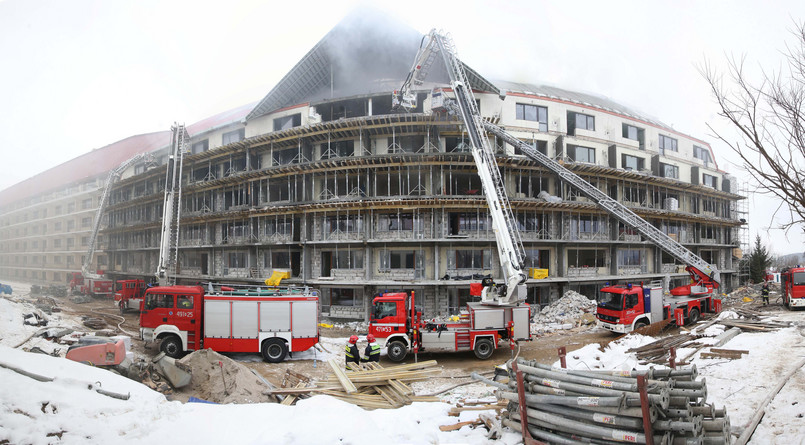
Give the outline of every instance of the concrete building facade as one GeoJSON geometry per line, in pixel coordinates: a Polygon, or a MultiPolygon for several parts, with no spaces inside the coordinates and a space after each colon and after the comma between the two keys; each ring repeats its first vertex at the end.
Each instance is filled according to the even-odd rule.
{"type": "MultiPolygon", "coordinates": [[[[407,29],[345,20],[320,41],[260,102],[213,124],[188,127],[191,143],[184,158],[178,282],[215,281],[261,282],[275,270],[289,270],[292,276],[284,283],[315,286],[323,291],[322,311],[333,317],[362,319],[367,315],[372,296],[384,290],[416,290],[427,315],[452,314],[469,299],[469,284],[487,275],[503,279],[485,199],[460,118],[431,110],[433,87],[451,95],[443,70],[433,69],[433,82],[422,87],[418,108],[405,114],[391,111],[391,93],[405,77],[421,36],[407,29]]],[[[740,229],[738,188],[734,179],[719,169],[709,144],[606,99],[552,87],[488,80],[466,66],[482,116],[555,159],[722,270],[722,286],[735,286],[740,229]]],[[[549,269],[548,279],[528,279],[529,303],[546,304],[570,287],[593,297],[604,282],[619,280],[634,282],[669,279],[674,284],[688,281],[683,265],[610,216],[554,175],[507,144],[491,138],[527,253],[527,267],[549,269]]],[[[98,267],[114,278],[153,276],[158,258],[165,168],[158,155],[158,166],[133,170],[112,186],[98,267]]],[[[35,249],[52,249],[33,242],[42,238],[42,233],[25,233],[26,221],[55,217],[55,210],[35,214],[38,204],[4,199],[0,228],[0,277],[58,281],[59,275],[32,275],[35,249]]]]}

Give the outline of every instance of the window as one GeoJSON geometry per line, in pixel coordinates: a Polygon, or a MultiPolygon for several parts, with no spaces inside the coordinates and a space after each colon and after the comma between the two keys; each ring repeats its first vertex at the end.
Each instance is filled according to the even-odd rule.
{"type": "Polygon", "coordinates": [[[626,139],[636,140],[640,142],[640,150],[645,148],[643,143],[644,139],[644,129],[631,125],[624,123],[622,125],[622,137],[626,139]]]}
{"type": "Polygon", "coordinates": [[[81,239],[81,245],[84,246],[88,246],[89,242],[89,237],[87,236],[83,236],[81,239]]]}
{"type": "Polygon", "coordinates": [[[629,170],[633,170],[638,171],[644,168],[645,159],[639,157],[625,154],[622,154],[622,165],[624,169],[629,170]]]}
{"type": "Polygon", "coordinates": [[[660,153],[664,153],[666,150],[671,151],[678,152],[677,140],[663,135],[659,135],[659,145],[660,153]]]}
{"type": "Polygon", "coordinates": [[[453,213],[449,214],[450,222],[450,235],[457,235],[463,232],[485,231],[488,229],[490,222],[488,213],[484,212],[484,214],[480,215],[476,213],[453,213]]]}
{"type": "Polygon", "coordinates": [[[623,200],[635,203],[643,203],[646,199],[646,190],[640,187],[634,186],[623,186],[623,200]]]}
{"type": "Polygon", "coordinates": [[[205,140],[194,143],[191,147],[191,153],[194,154],[200,153],[208,150],[209,148],[209,143],[208,139],[205,139],[205,140]]]}
{"type": "Polygon", "coordinates": [[[517,224],[519,230],[523,232],[537,232],[541,230],[543,224],[542,219],[543,215],[539,214],[529,213],[517,213],[515,217],[517,224]]]}
{"type": "Polygon", "coordinates": [[[54,242],[54,247],[59,248],[61,247],[62,241],[61,239],[55,239],[54,242]]]}
{"type": "Polygon", "coordinates": [[[635,267],[633,266],[639,267],[643,265],[644,261],[643,254],[643,250],[639,249],[622,249],[618,251],[618,266],[635,267]]]}
{"type": "Polygon", "coordinates": [[[380,270],[403,269],[415,269],[418,264],[423,264],[422,252],[411,250],[382,250],[380,256],[380,270]]]}
{"type": "Polygon", "coordinates": [[[361,233],[363,230],[362,218],[358,215],[340,215],[338,216],[331,216],[326,219],[326,229],[327,233],[361,233]]]}
{"type": "Polygon", "coordinates": [[[595,121],[594,116],[579,113],[575,113],[575,129],[582,129],[591,131],[595,131],[595,121]]]}
{"type": "Polygon", "coordinates": [[[693,154],[694,158],[702,160],[705,166],[711,161],[710,156],[709,150],[698,146],[693,146],[693,154]]]}
{"type": "Polygon", "coordinates": [[[191,296],[181,295],[177,297],[177,308],[182,309],[191,309],[194,307],[193,302],[193,297],[191,296]]]}
{"type": "Polygon", "coordinates": [[[525,120],[537,122],[539,123],[539,131],[547,132],[547,107],[516,103],[516,120],[525,120]]]}
{"type": "Polygon", "coordinates": [[[273,130],[276,131],[283,130],[295,127],[301,126],[301,113],[291,115],[277,118],[274,119],[273,124],[273,130]]]}
{"type": "Polygon", "coordinates": [[[449,261],[448,267],[458,269],[491,269],[491,253],[489,250],[476,249],[472,250],[455,250],[454,254],[454,258],[449,257],[448,260],[455,260],[453,261],[449,261]]]}
{"type": "Polygon", "coordinates": [[[243,140],[245,136],[245,129],[240,129],[225,133],[224,133],[222,137],[222,144],[225,145],[243,140]]]}
{"type": "Polygon", "coordinates": [[[406,213],[404,214],[388,214],[380,215],[378,221],[378,231],[411,231],[415,230],[421,232],[423,229],[423,220],[420,218],[415,218],[414,214],[406,213]]]}
{"type": "Polygon", "coordinates": [[[84,217],[86,218],[82,218],[81,226],[84,227],[90,227],[92,223],[92,217],[84,217]]]}
{"type": "Polygon", "coordinates": [[[363,268],[363,250],[340,250],[336,252],[330,252],[332,256],[332,268],[337,269],[359,269],[363,268]]]}
{"type": "Polygon", "coordinates": [[[703,174],[702,183],[703,185],[712,187],[713,188],[717,188],[718,178],[715,176],[707,174],[703,174]]]}
{"type": "Polygon", "coordinates": [[[674,165],[660,163],[660,173],[662,177],[666,178],[679,179],[679,167],[674,165]]]}
{"type": "Polygon", "coordinates": [[[59,205],[55,207],[55,215],[61,215],[62,211],[62,207],[63,206],[59,205]]]}
{"type": "Polygon", "coordinates": [[[532,249],[526,248],[525,251],[526,257],[524,265],[527,268],[541,268],[545,269],[549,268],[550,262],[550,251],[546,249],[541,250],[539,249],[532,249]]]}
{"type": "Polygon", "coordinates": [[[591,215],[582,215],[575,219],[571,219],[571,230],[576,233],[583,234],[605,233],[606,227],[606,223],[603,217],[591,215]]]}
{"type": "MultiPolygon", "coordinates": [[[[330,291],[330,301],[331,305],[346,306],[354,306],[360,302],[355,295],[355,289],[343,288],[331,288],[330,291]]],[[[396,303],[390,303],[393,305],[396,303]]]]}
{"type": "Polygon", "coordinates": [[[173,295],[155,294],[151,294],[146,297],[145,307],[146,309],[167,308],[174,308],[174,299],[173,295]]]}
{"type": "Polygon", "coordinates": [[[568,267],[606,267],[606,251],[598,249],[567,249],[568,267]]]}
{"type": "Polygon", "coordinates": [[[568,153],[572,160],[576,162],[580,162],[595,163],[595,151],[593,148],[577,146],[568,146],[568,153]]]}
{"type": "Polygon", "coordinates": [[[70,220],[68,221],[67,222],[67,231],[71,231],[75,229],[75,222],[74,220],[70,220]]]}
{"type": "Polygon", "coordinates": [[[82,209],[88,209],[92,207],[92,199],[90,198],[82,201],[82,209]]]}
{"type": "Polygon", "coordinates": [[[396,302],[379,302],[374,306],[373,313],[373,318],[377,320],[382,318],[389,317],[396,317],[397,313],[397,306],[396,302]]]}
{"type": "Polygon", "coordinates": [[[74,202],[70,202],[72,203],[68,203],[67,208],[67,213],[71,213],[75,211],[76,206],[74,202]]]}
{"type": "Polygon", "coordinates": [[[243,268],[247,267],[246,260],[246,256],[245,252],[229,252],[227,256],[227,261],[228,259],[227,266],[230,268],[243,268]]]}

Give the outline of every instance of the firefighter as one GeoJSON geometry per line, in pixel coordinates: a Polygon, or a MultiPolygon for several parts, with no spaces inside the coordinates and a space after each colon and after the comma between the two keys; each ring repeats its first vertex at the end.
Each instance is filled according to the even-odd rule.
{"type": "Polygon", "coordinates": [[[380,356],[380,346],[376,342],[376,338],[371,334],[367,334],[367,340],[368,344],[365,350],[364,357],[360,358],[362,362],[379,362],[380,356]]]}
{"type": "Polygon", "coordinates": [[[345,347],[345,363],[346,369],[352,369],[351,363],[353,363],[357,366],[360,362],[360,355],[359,351],[357,347],[358,335],[353,335],[349,338],[348,343],[345,347]]]}
{"type": "Polygon", "coordinates": [[[763,306],[765,306],[769,304],[769,284],[768,280],[765,280],[762,289],[762,294],[763,306]]]}

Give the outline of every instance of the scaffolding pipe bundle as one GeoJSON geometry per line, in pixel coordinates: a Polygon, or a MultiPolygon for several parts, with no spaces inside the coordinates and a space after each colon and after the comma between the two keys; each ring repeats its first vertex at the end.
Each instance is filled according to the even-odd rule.
{"type": "Polygon", "coordinates": [[[507,383],[492,381],[473,373],[473,378],[497,387],[496,398],[509,402],[503,424],[522,434],[526,443],[534,443],[532,437],[550,444],[609,443],[663,444],[676,445],[713,444],[731,444],[730,423],[725,408],[717,409],[711,404],[706,404],[707,390],[705,379],[697,380],[698,372],[694,366],[675,369],[653,369],[638,371],[607,371],[599,370],[581,371],[556,368],[520,358],[507,364],[510,379],[507,383]]]}

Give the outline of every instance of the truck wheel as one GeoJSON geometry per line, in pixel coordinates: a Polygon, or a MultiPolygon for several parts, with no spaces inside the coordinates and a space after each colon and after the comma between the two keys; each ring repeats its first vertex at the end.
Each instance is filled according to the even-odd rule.
{"type": "Polygon", "coordinates": [[[688,323],[690,324],[694,324],[699,321],[699,310],[695,308],[694,308],[690,310],[688,318],[688,323]]]}
{"type": "Polygon", "coordinates": [[[181,341],[176,335],[171,335],[164,338],[160,346],[160,350],[170,357],[175,359],[181,356],[183,351],[181,341]]]}
{"type": "Polygon", "coordinates": [[[637,322],[636,322],[634,326],[634,330],[636,330],[644,327],[648,325],[647,321],[641,320],[637,322]]]}
{"type": "Polygon", "coordinates": [[[477,358],[483,360],[489,359],[493,354],[495,349],[493,343],[490,339],[486,338],[476,340],[474,349],[474,353],[477,358]]]}
{"type": "Polygon", "coordinates": [[[407,354],[407,348],[405,344],[401,341],[392,341],[389,345],[387,349],[387,355],[389,359],[395,362],[400,362],[404,360],[407,354]]]}
{"type": "Polygon", "coordinates": [[[285,359],[288,353],[288,349],[286,344],[282,339],[276,338],[265,340],[263,343],[261,352],[264,359],[270,363],[280,363],[285,359]]]}

